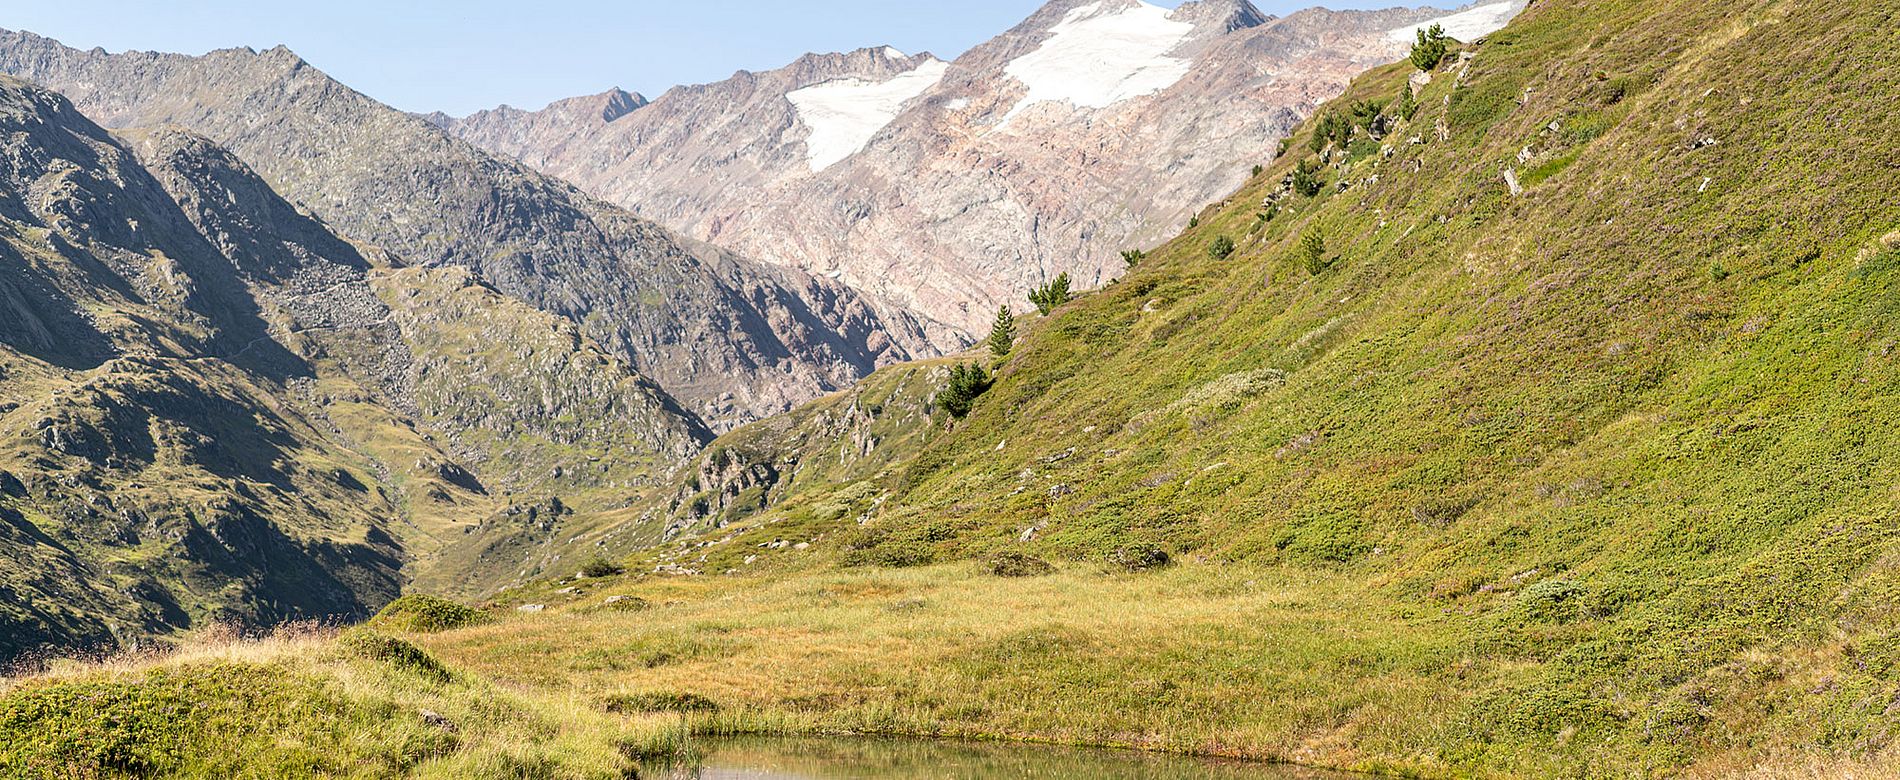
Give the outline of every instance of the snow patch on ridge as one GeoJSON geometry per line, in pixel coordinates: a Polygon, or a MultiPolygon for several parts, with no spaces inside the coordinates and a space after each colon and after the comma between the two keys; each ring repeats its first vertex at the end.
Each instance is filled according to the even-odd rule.
{"type": "Polygon", "coordinates": [[[1390,41],[1407,44],[1415,42],[1417,29],[1429,29],[1434,24],[1442,25],[1446,34],[1459,41],[1469,42],[1502,28],[1507,25],[1514,15],[1513,3],[1508,1],[1476,6],[1463,11],[1387,32],[1386,37],[1390,41]]]}
{"type": "Polygon", "coordinates": [[[1011,61],[1004,71],[1028,87],[1028,94],[1011,110],[1004,124],[1029,105],[1047,101],[1066,101],[1078,107],[1098,108],[1167,89],[1189,73],[1191,60],[1167,56],[1196,30],[1193,24],[1172,19],[1170,10],[1140,2],[1116,11],[1104,11],[1100,1],[1070,10],[1037,50],[1011,61]]]}
{"type": "Polygon", "coordinates": [[[797,109],[798,119],[811,131],[806,141],[808,162],[814,172],[823,170],[861,151],[877,133],[894,120],[905,103],[929,90],[942,80],[949,67],[948,63],[933,59],[908,72],[883,82],[849,79],[834,80],[791,92],[785,95],[797,109]]]}

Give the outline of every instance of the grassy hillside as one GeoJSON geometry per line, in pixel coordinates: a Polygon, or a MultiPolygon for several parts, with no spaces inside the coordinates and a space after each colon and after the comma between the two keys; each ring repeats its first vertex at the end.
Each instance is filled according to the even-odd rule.
{"type": "Polygon", "coordinates": [[[538,582],[507,597],[542,609],[414,640],[451,666],[528,696],[564,692],[633,712],[703,698],[717,708],[685,718],[695,733],[865,731],[1130,745],[1442,776],[1890,775],[1900,675],[1893,408],[1900,262],[1900,151],[1891,138],[1900,73],[1891,4],[1541,0],[1503,31],[1451,57],[1404,109],[1410,66],[1379,69],[1321,112],[1389,128],[1312,144],[1313,121],[1256,178],[1116,282],[1035,323],[965,420],[925,413],[939,368],[909,367],[871,379],[893,417],[861,425],[862,397],[836,396],[788,421],[729,433],[682,483],[626,510],[624,529],[576,518],[574,537],[672,540],[621,559],[632,574],[538,582]],[[1037,556],[1055,570],[1039,577],[1022,560],[998,568],[999,553],[1037,556]]]}
{"type": "MultiPolygon", "coordinates": [[[[1151,546],[1254,585],[1263,611],[1221,626],[1195,659],[1306,647],[1327,661],[1283,674],[1296,695],[1222,710],[1149,697],[1134,740],[1174,744],[1208,728],[1187,712],[1220,712],[1249,737],[1222,733],[1220,744],[1276,756],[1316,742],[1329,763],[1531,773],[1646,773],[1795,754],[1835,760],[1881,752],[1893,723],[1884,703],[1900,690],[1884,660],[1894,637],[1894,453],[1885,436],[1895,379],[1892,269],[1900,259],[1900,190],[1889,133],[1897,84],[1890,9],[1860,4],[1551,2],[1441,66],[1416,97],[1418,111],[1379,140],[1310,145],[1314,122],[1261,175],[1115,284],[1061,309],[1018,348],[970,417],[929,438],[903,466],[833,488],[875,510],[789,533],[796,507],[670,547],[656,562],[699,561],[708,573],[793,554],[829,563],[916,564],[1023,550],[1086,571],[1151,546]],[[1313,634],[1248,637],[1250,627],[1307,613],[1316,600],[1372,621],[1363,635],[1321,622],[1313,634]],[[1318,194],[1302,195],[1289,179],[1302,162],[1317,167],[1318,194]],[[1315,706],[1325,715],[1273,728],[1294,707],[1315,706]],[[1228,258],[1207,251],[1223,235],[1238,245],[1228,258]],[[1329,584],[1322,599],[1302,590],[1315,578],[1329,584]],[[1324,236],[1310,264],[1306,236],[1324,236]]],[[[949,697],[905,704],[912,729],[1070,735],[1050,711],[1013,722],[949,697]]],[[[1026,651],[1053,685],[1122,678],[1082,660],[1123,643],[1118,632],[1079,630],[1026,651]]],[[[1377,99],[1397,116],[1412,68],[1397,65],[1363,76],[1330,112],[1377,99]]],[[[898,695],[889,678],[814,707],[842,717],[898,695]]],[[[797,631],[806,622],[788,607],[717,629],[797,631]]],[[[1212,682],[1199,662],[1154,677],[1195,692],[1212,682]]],[[[710,668],[655,674],[658,681],[751,681],[710,668]]],[[[810,710],[791,693],[739,696],[789,713],[810,710]]],[[[1020,607],[1059,627],[1060,613],[1001,597],[986,603],[1020,607]]],[[[907,682],[932,673],[921,663],[889,674],[907,682]]],[[[779,658],[775,642],[736,655],[779,658]]],[[[1171,668],[1150,658],[1119,671],[1171,668]]],[[[497,648],[496,673],[516,668],[497,648]]]]}

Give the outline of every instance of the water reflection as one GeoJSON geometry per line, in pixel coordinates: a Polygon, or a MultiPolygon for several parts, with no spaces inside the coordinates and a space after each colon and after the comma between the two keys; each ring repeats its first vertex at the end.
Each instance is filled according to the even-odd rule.
{"type": "Polygon", "coordinates": [[[703,744],[705,756],[700,766],[688,768],[651,768],[641,773],[641,778],[675,780],[1001,780],[1005,778],[1087,778],[1094,780],[1235,780],[1246,778],[1274,780],[1344,780],[1360,776],[1291,767],[1198,759],[1128,752],[1043,746],[906,739],[849,738],[800,739],[782,738],[734,738],[703,744]]]}

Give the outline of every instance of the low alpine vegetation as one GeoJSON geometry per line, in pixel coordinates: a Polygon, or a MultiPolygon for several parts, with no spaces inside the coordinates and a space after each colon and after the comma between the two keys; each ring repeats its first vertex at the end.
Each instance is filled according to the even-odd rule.
{"type": "Polygon", "coordinates": [[[1055,567],[1043,559],[1024,553],[1012,551],[1005,551],[992,556],[987,563],[987,570],[995,576],[1015,578],[1044,576],[1055,573],[1055,567]]]}
{"type": "Polygon", "coordinates": [[[368,622],[372,626],[392,631],[422,633],[449,630],[486,622],[488,618],[483,612],[459,603],[429,595],[414,594],[401,597],[389,603],[368,622]]]}

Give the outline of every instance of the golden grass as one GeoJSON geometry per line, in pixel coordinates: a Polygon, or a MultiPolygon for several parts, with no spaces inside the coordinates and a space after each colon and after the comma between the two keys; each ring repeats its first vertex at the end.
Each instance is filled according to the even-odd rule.
{"type": "MultiPolygon", "coordinates": [[[[238,770],[269,776],[340,770],[352,775],[437,778],[538,777],[584,780],[626,777],[643,760],[690,758],[692,747],[685,721],[677,715],[616,716],[603,712],[591,698],[573,690],[506,688],[457,669],[449,683],[434,682],[378,661],[352,655],[333,629],[299,627],[248,640],[223,629],[205,630],[173,650],[53,664],[42,672],[0,682],[0,713],[9,725],[0,738],[0,772],[48,770],[80,776],[115,775],[125,768],[122,757],[60,752],[61,728],[27,724],[24,731],[12,731],[14,711],[26,697],[64,689],[78,692],[80,701],[128,702],[126,721],[136,722],[155,709],[137,700],[142,692],[160,704],[177,700],[177,679],[210,679],[230,683],[246,703],[265,702],[270,711],[223,711],[231,702],[209,699],[192,703],[184,716],[156,731],[142,726],[124,731],[132,743],[189,745],[139,772],[163,776],[215,776],[238,770]],[[253,733],[246,727],[250,721],[272,724],[268,733],[253,733]],[[283,681],[283,690],[257,690],[283,681]]],[[[90,718],[98,713],[70,712],[71,717],[90,718]]]]}
{"type": "MultiPolygon", "coordinates": [[[[415,639],[452,664],[527,690],[558,690],[597,700],[625,693],[688,693],[713,699],[720,711],[687,716],[696,732],[794,734],[873,733],[1085,744],[1365,768],[1395,766],[1394,756],[1414,756],[1449,726],[1431,722],[1443,701],[1464,695],[1443,678],[1447,648],[1433,647],[1419,620],[1363,609],[1352,584],[1339,576],[1307,571],[1183,565],[1145,575],[1109,574],[1084,566],[1046,577],[1017,579],[982,576],[976,563],[921,568],[827,571],[783,579],[725,578],[660,579],[582,594],[546,612],[415,639]],[[610,594],[636,594],[656,606],[629,614],[587,609],[610,594]],[[1342,666],[1335,648],[1342,643],[1361,648],[1342,666]]],[[[1443,771],[1429,760],[1412,758],[1402,764],[1412,771],[1443,771]]],[[[1509,674],[1509,670],[1466,668],[1459,675],[1509,674]]]]}

